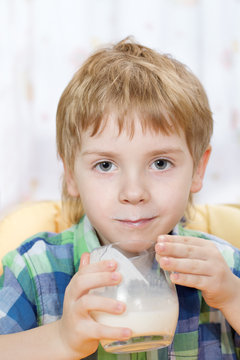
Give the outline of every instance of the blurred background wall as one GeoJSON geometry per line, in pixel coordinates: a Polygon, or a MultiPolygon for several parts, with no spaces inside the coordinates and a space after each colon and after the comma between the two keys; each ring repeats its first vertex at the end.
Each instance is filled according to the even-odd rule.
{"type": "Polygon", "coordinates": [[[196,202],[222,203],[240,202],[240,21],[240,0],[0,0],[0,214],[19,202],[31,200],[59,199],[62,168],[56,156],[55,143],[55,116],[58,100],[65,86],[85,58],[94,50],[103,44],[117,41],[132,34],[136,40],[161,52],[169,53],[189,66],[202,82],[208,94],[215,122],[212,157],[207,171],[204,188],[197,197],[196,202]]]}

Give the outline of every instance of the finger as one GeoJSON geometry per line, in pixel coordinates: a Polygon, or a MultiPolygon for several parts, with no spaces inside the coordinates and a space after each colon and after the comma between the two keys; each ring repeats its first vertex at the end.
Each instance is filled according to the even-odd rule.
{"type": "Polygon", "coordinates": [[[75,274],[70,283],[67,289],[67,293],[69,297],[70,296],[72,300],[76,300],[83,295],[87,293],[88,293],[89,290],[101,287],[118,285],[121,281],[121,274],[117,272],[99,272],[97,273],[75,274]]]}
{"type": "Polygon", "coordinates": [[[211,241],[202,238],[185,236],[175,235],[160,235],[157,240],[158,243],[167,242],[177,243],[193,245],[201,247],[206,245],[206,243],[211,243],[211,241]]]}
{"type": "Polygon", "coordinates": [[[117,267],[117,262],[114,260],[105,260],[95,263],[89,264],[89,259],[88,255],[87,257],[84,256],[83,260],[81,258],[80,266],[78,272],[78,274],[80,274],[95,273],[100,272],[115,271],[117,267]],[[83,265],[82,262],[82,260],[83,261],[83,265]]]}
{"type": "Polygon", "coordinates": [[[200,275],[187,274],[179,273],[172,273],[170,276],[171,281],[175,284],[178,285],[194,288],[198,289],[202,291],[204,291],[207,287],[208,282],[209,284],[209,277],[204,276],[200,275]]]}
{"type": "Polygon", "coordinates": [[[186,274],[202,275],[207,276],[211,276],[212,272],[212,266],[209,266],[209,262],[201,260],[191,259],[178,259],[170,257],[159,257],[161,258],[157,258],[161,268],[168,271],[172,272],[176,272],[186,274]]]}
{"type": "Polygon", "coordinates": [[[106,313],[118,315],[122,313],[126,310],[126,304],[120,301],[118,301],[114,299],[101,296],[99,296],[92,294],[86,294],[79,299],[76,304],[76,311],[80,314],[84,314],[82,315],[87,316],[90,314],[92,315],[94,319],[96,319],[94,315],[96,311],[100,311],[106,313]]]}
{"type": "Polygon", "coordinates": [[[205,239],[189,237],[173,236],[164,235],[159,237],[157,243],[155,247],[156,253],[163,256],[163,255],[167,256],[192,258],[205,260],[211,257],[218,257],[220,253],[215,244],[210,241],[205,239]]]}
{"type": "Polygon", "coordinates": [[[101,324],[100,331],[101,331],[100,334],[99,339],[107,339],[118,340],[123,341],[128,339],[131,337],[132,333],[131,329],[127,328],[113,327],[102,325],[101,324]]]}
{"type": "Polygon", "coordinates": [[[155,247],[156,253],[162,256],[169,256],[178,258],[182,258],[199,259],[205,260],[209,258],[209,248],[207,247],[201,247],[193,245],[186,243],[164,242],[158,242],[155,247]]]}
{"type": "Polygon", "coordinates": [[[103,325],[99,323],[96,322],[95,331],[93,331],[93,335],[96,339],[100,340],[105,339],[117,340],[122,341],[129,339],[132,335],[132,333],[131,329],[122,327],[115,327],[103,325]]]}
{"type": "Polygon", "coordinates": [[[80,267],[78,268],[81,268],[89,264],[90,260],[90,254],[88,253],[83,253],[80,260],[80,267]]]}

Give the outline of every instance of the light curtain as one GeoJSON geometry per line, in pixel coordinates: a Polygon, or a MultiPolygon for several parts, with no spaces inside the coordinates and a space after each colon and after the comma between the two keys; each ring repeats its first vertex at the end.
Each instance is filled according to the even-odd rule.
{"type": "Polygon", "coordinates": [[[56,156],[55,141],[55,115],[58,101],[61,93],[75,71],[89,54],[100,45],[119,40],[132,34],[136,40],[161,52],[170,53],[175,57],[188,65],[201,80],[208,94],[215,121],[212,157],[207,171],[204,188],[197,197],[197,202],[240,202],[240,45],[240,0],[80,0],[0,0],[0,183],[0,213],[17,203],[28,200],[59,199],[60,195],[62,167],[56,156]]]}

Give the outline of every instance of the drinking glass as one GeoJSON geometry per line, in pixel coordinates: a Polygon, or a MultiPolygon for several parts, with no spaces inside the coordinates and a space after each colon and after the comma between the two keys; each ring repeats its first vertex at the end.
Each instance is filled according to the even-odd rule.
{"type": "Polygon", "coordinates": [[[113,353],[122,353],[146,351],[168,346],[172,341],[176,328],[178,317],[179,308],[178,299],[175,286],[169,279],[169,274],[160,267],[155,258],[154,243],[150,248],[146,249],[136,243],[124,241],[121,243],[115,243],[97,248],[90,253],[90,263],[113,259],[117,261],[118,265],[117,271],[121,272],[122,278],[120,285],[103,287],[92,290],[95,295],[112,298],[126,303],[126,311],[122,314],[118,315],[97,311],[92,312],[93,318],[100,323],[108,326],[127,327],[132,330],[132,336],[129,340],[121,341],[109,339],[100,340],[105,351],[113,353]]]}

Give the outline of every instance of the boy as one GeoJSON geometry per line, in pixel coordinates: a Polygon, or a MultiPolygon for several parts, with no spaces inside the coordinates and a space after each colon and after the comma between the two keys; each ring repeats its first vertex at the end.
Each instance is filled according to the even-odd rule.
{"type": "Polygon", "coordinates": [[[139,245],[146,239],[156,242],[156,259],[163,268],[172,272],[171,279],[177,285],[180,307],[179,321],[173,343],[170,347],[146,353],[124,355],[124,358],[155,359],[181,358],[200,359],[240,359],[239,345],[240,321],[239,309],[240,297],[240,252],[223,241],[207,235],[185,230],[178,224],[187,208],[190,195],[200,190],[211,149],[209,144],[212,132],[212,117],[204,90],[198,80],[184,65],[169,57],[132,42],[126,39],[112,47],[100,50],[91,56],[74,76],[61,97],[57,113],[57,139],[58,151],[64,165],[63,198],[65,208],[74,226],[61,234],[42,233],[29,239],[17,250],[6,256],[4,260],[4,273],[1,279],[0,307],[0,337],[1,359],[84,359],[115,359],[116,355],[106,354],[99,345],[99,339],[128,339],[131,335],[131,329],[104,326],[95,322],[90,311],[98,310],[115,314],[122,314],[128,305],[114,300],[93,296],[89,291],[93,288],[116,285],[122,280],[115,261],[105,261],[95,264],[89,264],[89,251],[98,246],[131,238],[139,245]],[[82,208],[87,216],[82,216],[82,208]]]}

